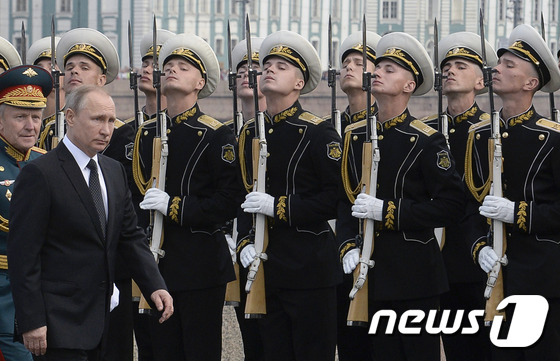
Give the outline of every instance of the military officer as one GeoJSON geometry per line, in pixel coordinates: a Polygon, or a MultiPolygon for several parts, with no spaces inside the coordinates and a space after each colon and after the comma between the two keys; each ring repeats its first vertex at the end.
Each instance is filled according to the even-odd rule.
{"type": "MultiPolygon", "coordinates": [[[[447,99],[446,119],[448,123],[448,140],[451,153],[456,162],[456,168],[473,194],[465,192],[466,211],[461,220],[445,229],[444,243],[442,251],[450,286],[450,290],[441,296],[441,308],[452,311],[463,310],[467,313],[471,310],[484,308],[483,291],[487,276],[472,263],[469,251],[474,239],[487,236],[487,221],[478,214],[478,207],[483,196],[479,196],[484,191],[488,173],[488,136],[475,139],[473,131],[469,132],[470,127],[479,122],[489,123],[490,115],[481,110],[475,100],[476,95],[487,92],[482,71],[483,63],[480,36],[470,32],[457,32],[443,38],[438,45],[440,64],[435,65],[440,67],[443,77],[442,90],[447,99]],[[469,164],[465,171],[465,158],[469,164]]],[[[446,356],[451,360],[488,360],[490,342],[486,332],[481,331],[473,335],[463,335],[459,333],[452,335],[442,334],[446,356]]],[[[486,59],[488,66],[493,67],[497,62],[497,56],[490,44],[486,42],[486,59]]],[[[437,114],[422,120],[433,128],[441,129],[439,114],[437,114]]]]}
{"type": "MultiPolygon", "coordinates": [[[[376,198],[363,192],[358,195],[352,207],[352,216],[362,219],[372,219],[376,221],[375,245],[372,258],[376,264],[369,273],[369,318],[378,310],[389,309],[400,315],[408,309],[437,310],[439,306],[439,296],[448,289],[443,261],[434,233],[434,227],[440,227],[458,220],[463,210],[461,181],[455,170],[454,162],[442,135],[413,117],[406,108],[411,95],[420,96],[433,87],[433,69],[431,60],[422,45],[413,37],[404,33],[395,32],[383,36],[377,45],[376,67],[373,75],[372,92],[376,98],[378,107],[377,120],[378,144],[381,156],[377,175],[376,198]]],[[[420,322],[421,335],[405,335],[396,330],[391,335],[385,334],[385,325],[379,324],[376,333],[370,336],[374,360],[437,360],[440,356],[439,335],[428,335],[420,322]]],[[[344,271],[350,274],[359,262],[359,252],[355,238],[346,240],[340,247],[344,271]]],[[[357,123],[346,128],[346,134],[366,125],[357,123]]],[[[346,218],[351,214],[348,208],[346,218]]],[[[361,172],[361,164],[356,165],[361,172]]]]}
{"type": "Polygon", "coordinates": [[[266,98],[265,127],[268,149],[266,176],[266,193],[251,191],[251,140],[254,136],[254,121],[247,123],[243,128],[239,138],[240,159],[244,183],[249,193],[238,216],[239,254],[242,265],[247,268],[256,255],[251,232],[253,214],[259,213],[268,216],[268,243],[265,279],[267,314],[259,320],[266,360],[333,360],[336,341],[336,286],[341,280],[333,233],[327,220],[335,218],[341,153],[340,137],[332,125],[302,108],[298,97],[315,89],[321,77],[321,65],[318,55],[310,43],[299,34],[288,31],[278,31],[266,37],[260,47],[259,56],[262,71],[260,89],[266,98]]]}
{"type": "MultiPolygon", "coordinates": [[[[52,71],[51,54],[51,37],[45,37],[33,43],[27,52],[27,58],[30,63],[41,67],[50,72],[52,71]]],[[[52,91],[47,100],[47,105],[43,112],[44,116],[41,128],[41,132],[38,143],[38,147],[45,149],[50,149],[51,145],[49,144],[45,144],[46,141],[51,141],[52,137],[46,136],[54,129],[56,112],[56,105],[55,101],[56,91],[52,91]],[[50,130],[45,131],[46,127],[50,130]]],[[[65,102],[65,93],[63,89],[59,87],[59,100],[61,107],[65,102]]],[[[55,37],[55,46],[57,45],[60,39],[59,37],[55,37]]],[[[57,64],[55,64],[55,69],[60,70],[57,64]]],[[[63,80],[63,75],[59,78],[63,80]]]]}
{"type": "MultiPolygon", "coordinates": [[[[340,53],[340,86],[343,92],[347,95],[348,105],[342,116],[341,122],[343,131],[348,125],[366,121],[367,93],[362,90],[363,60],[363,37],[362,32],[354,32],[342,42],[340,53]]],[[[337,289],[337,301],[338,323],[337,342],[339,360],[370,360],[371,356],[366,328],[352,327],[347,327],[347,318],[349,303],[349,293],[353,285],[353,275],[345,274],[343,278],[343,282],[337,289]]],[[[346,133],[344,139],[345,144],[341,166],[341,170],[344,179],[349,180],[343,183],[345,192],[344,196],[352,203],[360,190],[358,186],[361,175],[356,168],[351,168],[356,164],[361,165],[362,153],[362,145],[365,139],[365,127],[352,133],[346,133]]],[[[381,36],[368,30],[366,37],[367,72],[373,73],[377,44],[381,36]]],[[[344,230],[358,228],[358,220],[351,217],[342,217],[337,223],[337,233],[338,243],[342,244],[347,239],[339,239],[343,237],[354,238],[356,233],[345,234],[344,230]],[[350,221],[352,225],[345,224],[344,221],[350,221]]],[[[377,111],[374,98],[371,94],[371,114],[376,115],[377,111]]],[[[347,207],[339,207],[342,212],[347,207]]],[[[341,205],[348,202],[344,201],[341,205]]]]}
{"type": "Polygon", "coordinates": [[[160,51],[159,64],[164,73],[162,81],[162,92],[167,98],[168,150],[165,191],[155,188],[149,189],[140,205],[142,209],[154,210],[164,215],[164,237],[163,249],[166,255],[159,262],[160,270],[173,297],[176,305],[176,313],[167,323],[156,327],[154,345],[156,360],[184,360],[188,359],[221,360],[221,326],[226,284],[235,278],[231,258],[222,228],[225,222],[234,218],[242,193],[233,132],[219,121],[203,113],[196,100],[212,95],[220,76],[219,64],[214,53],[206,41],[193,34],[180,34],[167,39],[160,51]]]}
{"type": "Polygon", "coordinates": [[[53,87],[53,83],[50,73],[37,66],[16,66],[0,75],[0,195],[0,267],[0,348],[6,361],[32,361],[32,354],[20,343],[14,342],[14,308],[10,284],[8,276],[7,243],[10,215],[9,211],[14,182],[21,168],[45,152],[35,146],[38,138],[42,117],[42,112],[46,105],[46,99],[53,87]]]}
{"type": "MultiPolygon", "coordinates": [[[[560,257],[560,222],[558,216],[560,212],[560,153],[560,135],[557,123],[544,118],[538,114],[532,103],[534,95],[538,90],[549,93],[560,89],[560,73],[554,57],[540,35],[530,25],[519,25],[511,33],[506,47],[498,50],[499,61],[493,76],[494,91],[502,100],[503,107],[500,112],[503,165],[502,181],[503,185],[503,198],[487,194],[480,209],[480,215],[505,223],[507,245],[506,254],[508,262],[502,269],[505,296],[514,295],[542,295],[549,303],[548,315],[542,336],[535,344],[527,348],[502,348],[492,347],[492,360],[530,359],[535,360],[560,360],[560,280],[557,275],[557,264],[560,257]]],[[[489,271],[499,258],[484,238],[474,244],[472,250],[473,257],[485,272],[489,271]]],[[[507,307],[505,324],[499,330],[507,332],[512,319],[513,309],[507,307]]]]}

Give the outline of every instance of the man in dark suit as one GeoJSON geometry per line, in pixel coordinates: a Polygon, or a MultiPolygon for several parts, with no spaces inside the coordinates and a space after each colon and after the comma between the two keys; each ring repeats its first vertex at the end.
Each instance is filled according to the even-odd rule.
{"type": "Polygon", "coordinates": [[[163,313],[159,321],[164,322],[173,314],[173,303],[146,242],[144,232],[138,227],[124,168],[120,163],[98,153],[106,147],[111,138],[116,117],[114,103],[109,95],[98,86],[82,86],[67,97],[66,117],[68,132],[60,145],[37,162],[31,162],[17,178],[11,205],[11,230],[8,242],[8,260],[14,266],[9,269],[12,282],[18,332],[22,334],[25,346],[35,355],[45,355],[46,360],[95,360],[101,345],[103,333],[109,313],[109,303],[114,277],[117,250],[124,258],[143,293],[150,295],[155,307],[163,313]]]}

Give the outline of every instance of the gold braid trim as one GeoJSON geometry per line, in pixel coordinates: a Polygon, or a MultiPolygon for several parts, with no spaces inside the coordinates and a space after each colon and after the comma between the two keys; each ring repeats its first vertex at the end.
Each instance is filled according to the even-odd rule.
{"type": "Polygon", "coordinates": [[[247,237],[242,240],[241,240],[237,246],[236,251],[238,254],[247,244],[251,243],[250,237],[247,237]]]}
{"type": "Polygon", "coordinates": [[[526,209],[528,205],[526,201],[521,201],[519,204],[519,209],[517,213],[518,218],[516,222],[519,228],[520,229],[526,232],[527,232],[526,220],[527,214],[526,209]]]}
{"type": "Polygon", "coordinates": [[[46,144],[45,143],[48,135],[51,130],[52,127],[55,123],[54,119],[45,125],[45,127],[41,133],[38,142],[38,147],[46,150],[46,144]]]}
{"type": "Polygon", "coordinates": [[[353,204],[362,187],[362,183],[360,178],[359,183],[355,189],[352,189],[350,179],[348,168],[348,163],[350,146],[352,137],[352,132],[346,132],[344,139],[343,152],[342,156],[341,171],[342,180],[344,189],[349,200],[353,204]]]}
{"type": "Polygon", "coordinates": [[[351,249],[356,247],[357,246],[355,242],[349,242],[344,245],[344,246],[340,251],[339,257],[341,262],[342,262],[342,260],[347,251],[351,249]]]}
{"type": "Polygon", "coordinates": [[[1,216],[0,217],[0,222],[1,220],[0,227],[0,231],[7,233],[9,232],[9,220],[1,216]]]}
{"type": "Polygon", "coordinates": [[[286,216],[286,202],[287,196],[280,196],[278,200],[277,206],[277,210],[276,214],[277,214],[279,219],[284,221],[287,222],[288,222],[288,220],[286,216]]]}
{"type": "Polygon", "coordinates": [[[143,131],[144,127],[143,126],[138,129],[136,133],[133,150],[132,168],[133,174],[133,178],[141,194],[144,195],[149,188],[151,188],[151,179],[146,180],[143,175],[140,163],[139,142],[141,135],[143,131]]]}
{"type": "Polygon", "coordinates": [[[248,126],[251,122],[250,120],[242,129],[239,135],[238,143],[239,149],[239,155],[238,153],[240,163],[240,167],[243,183],[246,190],[249,194],[252,190],[253,186],[254,185],[247,182],[247,170],[245,153],[245,149],[246,135],[249,134],[248,126]]]}
{"type": "Polygon", "coordinates": [[[476,257],[480,248],[487,245],[486,241],[480,241],[482,242],[478,242],[475,246],[472,253],[472,257],[474,262],[477,263],[476,257]]]}
{"type": "Polygon", "coordinates": [[[8,262],[7,255],[0,255],[0,269],[7,270],[8,268],[8,262]]]}
{"type": "MultiPolygon", "coordinates": [[[[475,135],[475,131],[469,132],[466,146],[465,161],[465,182],[469,190],[477,201],[481,203],[484,198],[489,192],[491,184],[491,179],[490,174],[482,186],[476,187],[474,183],[472,166],[473,166],[472,154],[475,135]]],[[[489,150],[489,165],[493,155],[493,145],[489,150]]],[[[489,169],[492,169],[491,164],[489,169]]]]}
{"type": "Polygon", "coordinates": [[[396,207],[393,201],[388,201],[387,209],[387,213],[385,217],[385,228],[389,230],[395,230],[395,224],[394,226],[395,217],[394,213],[396,209],[396,207]]]}
{"type": "Polygon", "coordinates": [[[172,220],[179,224],[180,224],[180,221],[178,216],[179,212],[179,205],[181,201],[181,197],[175,196],[177,197],[174,197],[170,206],[169,207],[169,215],[171,219],[172,220]]]}

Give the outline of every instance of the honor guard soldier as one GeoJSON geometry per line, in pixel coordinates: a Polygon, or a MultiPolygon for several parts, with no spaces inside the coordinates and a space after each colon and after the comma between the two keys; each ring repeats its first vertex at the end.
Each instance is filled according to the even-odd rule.
{"type": "MultiPolygon", "coordinates": [[[[52,68],[51,57],[51,37],[45,37],[33,43],[27,52],[27,58],[30,63],[41,67],[50,72],[52,68]]],[[[38,147],[46,150],[51,148],[51,144],[44,144],[48,139],[49,143],[53,137],[47,137],[48,133],[52,135],[51,131],[54,131],[56,111],[55,96],[56,96],[55,91],[52,91],[47,99],[47,105],[43,112],[44,116],[41,128],[41,132],[38,143],[38,147]],[[45,131],[46,127],[50,130],[45,131]]],[[[64,90],[60,88],[60,104],[64,104],[65,94],[64,90]]],[[[61,38],[55,36],[55,47],[61,38]]],[[[54,64],[56,68],[59,69],[58,65],[54,64]]],[[[62,75],[60,79],[64,79],[62,75]]]]}
{"type": "MultiPolygon", "coordinates": [[[[370,127],[376,127],[380,159],[378,163],[377,184],[371,184],[376,190],[376,198],[363,192],[356,197],[351,215],[358,218],[375,220],[375,245],[372,258],[374,265],[369,272],[369,319],[379,310],[388,309],[394,311],[398,318],[409,309],[428,311],[439,309],[439,296],[448,289],[446,274],[439,246],[434,234],[434,228],[450,224],[458,220],[463,210],[461,181],[455,170],[454,163],[442,135],[432,128],[415,119],[409,112],[407,107],[410,96],[421,96],[433,87],[433,65],[426,51],[418,41],[408,34],[396,32],[385,35],[379,40],[372,85],[372,90],[378,105],[377,122],[370,127]]],[[[406,335],[395,329],[391,334],[385,334],[387,325],[381,322],[370,339],[374,360],[436,360],[440,358],[440,347],[439,336],[427,334],[424,320],[418,325],[421,330],[419,335],[406,335]]],[[[348,239],[340,248],[345,273],[352,272],[359,263],[359,252],[356,239],[348,239]]],[[[346,127],[346,133],[351,133],[367,124],[357,123],[346,127]]],[[[359,232],[356,225],[353,230],[355,235],[359,232]]],[[[351,216],[349,208],[345,216],[351,216]]],[[[355,164],[357,168],[361,171],[360,164],[355,164]]]]}
{"type": "MultiPolygon", "coordinates": [[[[503,197],[491,195],[486,196],[480,209],[480,215],[503,222],[505,230],[507,264],[502,267],[503,274],[504,296],[517,295],[539,295],[546,298],[549,306],[548,314],[542,335],[538,341],[530,347],[492,347],[492,360],[560,360],[560,279],[557,275],[557,265],[560,258],[560,150],[560,136],[558,124],[540,116],[532,105],[534,94],[539,90],[550,93],[560,89],[560,72],[554,57],[541,36],[530,25],[520,25],[513,30],[509,38],[507,47],[498,50],[499,64],[494,68],[493,83],[494,92],[501,98],[503,106],[500,112],[500,128],[503,163],[502,181],[503,197]]],[[[486,273],[498,262],[498,256],[485,239],[473,244],[472,252],[473,258],[486,273]]],[[[512,320],[513,310],[510,306],[506,311],[505,325],[501,325],[500,330],[506,335],[512,320]]]]}
{"type": "Polygon", "coordinates": [[[22,62],[17,50],[13,45],[4,38],[0,37],[0,74],[10,69],[10,68],[22,65],[22,62]]]}
{"type": "MultiPolygon", "coordinates": [[[[13,184],[22,167],[45,152],[35,146],[39,135],[43,110],[46,105],[46,98],[52,90],[53,82],[49,72],[35,66],[18,66],[8,70],[0,75],[0,192],[0,263],[0,347],[6,361],[32,361],[32,355],[22,344],[14,341],[14,307],[8,273],[7,248],[7,237],[9,230],[10,211],[9,211],[13,188],[13,184]]],[[[0,49],[4,49],[2,45],[0,40],[0,49]]]]}
{"type": "MultiPolygon", "coordinates": [[[[458,32],[445,37],[438,43],[438,58],[442,63],[434,65],[439,67],[443,76],[442,91],[447,99],[447,110],[444,118],[448,125],[444,127],[438,122],[443,121],[439,113],[422,121],[436,129],[447,129],[449,147],[455,161],[457,172],[474,193],[470,194],[465,189],[466,212],[458,223],[446,227],[442,252],[449,282],[450,290],[441,296],[441,309],[451,310],[453,315],[458,310],[465,310],[465,314],[472,310],[484,309],[483,291],[487,276],[471,261],[470,248],[474,240],[487,235],[487,224],[485,219],[478,214],[478,208],[482,199],[473,187],[483,187],[488,175],[488,137],[475,139],[474,132],[470,132],[469,128],[479,122],[489,123],[490,115],[482,110],[475,101],[476,95],[486,93],[482,69],[483,65],[480,36],[470,32],[458,32]],[[465,172],[465,161],[467,157],[469,171],[465,172]]],[[[487,333],[481,331],[473,335],[465,335],[458,333],[452,335],[446,334],[442,335],[446,356],[451,360],[488,360],[490,343],[487,333]]],[[[486,59],[488,66],[493,67],[497,64],[497,56],[490,44],[486,41],[486,59]]]]}
{"type": "MultiPolygon", "coordinates": [[[[299,34],[288,31],[278,31],[266,37],[260,47],[259,55],[262,72],[260,88],[267,101],[264,125],[268,152],[265,181],[259,178],[258,182],[266,182],[266,193],[253,191],[247,195],[238,218],[239,241],[238,245],[240,260],[245,268],[257,257],[252,232],[252,215],[266,215],[268,219],[268,259],[265,263],[266,315],[258,320],[267,360],[334,360],[336,339],[336,286],[341,280],[333,233],[327,220],[335,218],[341,153],[340,138],[333,125],[302,109],[298,97],[315,89],[321,77],[321,62],[313,46],[299,34]]],[[[242,175],[247,191],[251,192],[251,141],[255,134],[254,121],[250,121],[242,129],[239,140],[242,175]]]]}
{"type": "MultiPolygon", "coordinates": [[[[165,191],[154,187],[148,190],[140,207],[164,214],[163,258],[159,262],[160,270],[174,298],[176,313],[168,322],[155,328],[154,346],[156,360],[182,360],[189,359],[220,360],[222,315],[226,285],[235,278],[230,255],[222,228],[225,222],[234,218],[242,193],[233,132],[219,121],[203,113],[198,105],[197,100],[211,95],[216,88],[220,75],[219,64],[214,53],[206,41],[193,34],[180,34],[168,39],[160,50],[159,65],[164,73],[161,86],[163,95],[167,96],[168,150],[165,191]]],[[[155,130],[147,129],[153,139],[155,130]]],[[[147,136],[142,139],[149,144],[150,140],[147,136]]]]}
{"type": "MultiPolygon", "coordinates": [[[[361,31],[353,33],[342,42],[340,61],[341,65],[340,74],[340,86],[343,92],[347,95],[348,105],[342,116],[341,123],[343,132],[348,125],[359,123],[365,123],[367,115],[367,93],[362,89],[363,71],[363,35],[361,31]]],[[[372,356],[369,347],[367,328],[353,327],[347,327],[347,318],[349,303],[349,293],[353,285],[353,278],[351,274],[344,274],[343,282],[337,289],[337,306],[338,319],[337,346],[338,354],[340,361],[351,360],[370,360],[372,356]]],[[[365,126],[352,132],[345,133],[343,138],[345,146],[341,168],[343,176],[345,193],[342,197],[347,197],[351,203],[361,190],[359,184],[361,172],[353,166],[362,164],[362,145],[366,137],[365,126]]],[[[337,233],[338,242],[342,244],[348,239],[353,239],[356,235],[355,231],[346,234],[344,230],[356,230],[359,223],[357,219],[350,217],[342,217],[337,223],[337,233]],[[345,220],[351,222],[351,225],[343,224],[345,220]]],[[[377,43],[381,37],[374,32],[366,31],[366,40],[367,68],[368,72],[373,73],[375,65],[377,43]]],[[[377,115],[375,100],[372,94],[371,99],[371,115],[377,115]]],[[[347,207],[340,207],[343,212],[347,207]]],[[[345,200],[342,204],[347,204],[345,200]]]]}
{"type": "MultiPolygon", "coordinates": [[[[237,96],[241,104],[241,116],[243,123],[247,122],[255,117],[255,103],[253,97],[253,91],[249,86],[249,77],[247,51],[247,41],[244,39],[235,46],[232,51],[232,62],[237,74],[236,80],[237,96]]],[[[256,319],[245,319],[245,310],[246,292],[240,292],[240,301],[239,306],[235,307],[235,310],[243,341],[243,345],[245,360],[257,361],[264,360],[264,353],[261,336],[256,319]]],[[[252,63],[252,67],[260,74],[261,70],[259,63],[259,53],[260,47],[264,38],[256,37],[251,37],[252,63]]],[[[266,99],[258,87],[257,91],[258,97],[258,106],[260,111],[266,110],[266,99]]],[[[244,287],[247,280],[247,269],[240,266],[240,286],[244,287]]],[[[237,240],[231,239],[231,244],[227,234],[229,248],[235,253],[231,256],[236,258],[236,244],[237,240]]],[[[237,121],[235,114],[234,120],[224,123],[234,129],[233,122],[237,121]]],[[[257,76],[257,84],[260,84],[261,74],[257,76]]],[[[233,230],[228,229],[232,234],[233,230]]]]}

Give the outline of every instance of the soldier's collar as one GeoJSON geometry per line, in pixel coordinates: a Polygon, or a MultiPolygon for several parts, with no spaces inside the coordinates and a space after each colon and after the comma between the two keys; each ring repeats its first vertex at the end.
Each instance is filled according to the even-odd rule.
{"type": "Polygon", "coordinates": [[[199,111],[198,103],[194,103],[196,104],[191,108],[176,116],[172,118],[172,123],[175,124],[179,124],[183,122],[187,122],[190,118],[196,115],[199,111]]]}
{"type": "Polygon", "coordinates": [[[0,147],[2,147],[8,156],[12,157],[15,160],[19,162],[22,161],[28,160],[31,153],[31,148],[29,148],[27,152],[25,154],[21,152],[14,147],[1,135],[0,136],[0,147]]]}
{"type": "Polygon", "coordinates": [[[53,114],[44,118],[43,121],[43,127],[47,125],[47,124],[55,119],[56,115],[56,114],[57,113],[53,114]]]}
{"type": "Polygon", "coordinates": [[[388,120],[381,123],[381,125],[383,129],[387,130],[403,122],[409,115],[408,108],[406,108],[401,114],[388,120]]]}
{"type": "MultiPolygon", "coordinates": [[[[367,114],[366,109],[362,110],[350,115],[350,119],[351,123],[355,123],[362,120],[366,118],[367,114]]],[[[374,115],[377,113],[376,104],[377,103],[375,103],[371,105],[371,114],[374,115]]],[[[349,108],[348,106],[347,111],[349,114],[349,108]]]]}
{"type": "MultiPolygon", "coordinates": [[[[531,105],[531,107],[524,112],[520,114],[513,116],[506,120],[507,126],[512,127],[518,124],[522,124],[523,122],[527,121],[532,118],[535,113],[535,111],[533,105],[531,105]]],[[[500,113],[500,118],[501,116],[501,111],[500,113]]]]}
{"type": "Polygon", "coordinates": [[[296,114],[301,107],[298,100],[292,106],[273,116],[265,112],[267,116],[265,117],[270,123],[275,124],[280,122],[296,114]]]}
{"type": "Polygon", "coordinates": [[[454,124],[458,124],[466,120],[471,117],[472,117],[477,113],[478,109],[476,102],[474,102],[472,106],[468,109],[462,113],[459,114],[455,116],[450,115],[448,111],[447,113],[449,121],[453,122],[454,124]]]}

